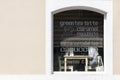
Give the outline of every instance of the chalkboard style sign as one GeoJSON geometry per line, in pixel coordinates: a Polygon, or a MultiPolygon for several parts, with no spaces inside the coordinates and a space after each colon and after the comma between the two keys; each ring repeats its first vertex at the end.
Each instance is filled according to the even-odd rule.
{"type": "Polygon", "coordinates": [[[95,72],[100,71],[104,71],[104,15],[99,13],[87,10],[68,10],[66,11],[60,12],[53,15],[53,69],[54,71],[73,72],[85,71],[89,72],[93,71],[95,72]]]}

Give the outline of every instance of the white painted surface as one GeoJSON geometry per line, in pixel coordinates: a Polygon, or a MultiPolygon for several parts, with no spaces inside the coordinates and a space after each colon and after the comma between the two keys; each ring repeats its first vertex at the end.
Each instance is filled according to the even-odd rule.
{"type": "Polygon", "coordinates": [[[74,76],[75,77],[71,76],[67,77],[68,76],[63,75],[65,76],[53,76],[39,75],[1,75],[0,78],[0,80],[119,80],[120,78],[120,76],[95,76],[97,77],[92,76],[82,77],[78,75],[74,76]]]}
{"type": "Polygon", "coordinates": [[[85,78],[87,74],[87,76],[90,76],[96,77],[98,76],[102,76],[100,77],[107,75],[105,76],[109,75],[112,75],[113,71],[113,55],[112,57],[113,53],[113,37],[112,35],[113,31],[112,33],[113,28],[112,23],[112,2],[111,0],[107,0],[103,1],[104,0],[99,1],[101,0],[95,0],[97,1],[93,0],[94,1],[90,0],[47,0],[46,3],[46,74],[49,75],[57,77],[58,76],[62,76],[60,77],[64,76],[66,77],[71,76],[71,78],[79,78],[78,76],[82,77],[83,78],[85,78]],[[77,73],[79,72],[72,73],[74,72],[66,72],[68,73],[59,72],[52,74],[50,73],[53,73],[52,64],[53,53],[52,52],[52,26],[53,28],[52,23],[52,12],[57,10],[60,9],[68,7],[76,7],[74,6],[81,7],[81,5],[83,9],[84,5],[86,10],[88,8],[86,7],[94,8],[93,11],[96,9],[97,11],[97,9],[107,13],[106,17],[104,21],[104,64],[105,62],[104,66],[104,70],[105,68],[104,72],[91,72],[93,73],[87,72],[81,72],[77,73]],[[77,76],[75,75],[79,75],[77,76]]]}

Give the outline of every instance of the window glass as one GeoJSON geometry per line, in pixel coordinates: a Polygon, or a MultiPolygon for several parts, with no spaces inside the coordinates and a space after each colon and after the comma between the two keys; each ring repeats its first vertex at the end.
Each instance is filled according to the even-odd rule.
{"type": "Polygon", "coordinates": [[[97,72],[104,71],[104,15],[103,15],[99,13],[87,10],[67,10],[69,11],[65,11],[57,13],[53,15],[53,69],[54,71],[71,72],[76,71],[74,72],[85,71],[90,72],[92,71],[97,72]]]}

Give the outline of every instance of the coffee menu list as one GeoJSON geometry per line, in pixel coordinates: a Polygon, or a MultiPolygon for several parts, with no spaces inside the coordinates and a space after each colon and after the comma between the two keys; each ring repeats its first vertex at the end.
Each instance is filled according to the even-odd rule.
{"type": "Polygon", "coordinates": [[[79,55],[79,52],[87,52],[87,48],[90,46],[103,48],[104,36],[104,27],[103,29],[104,23],[104,16],[101,14],[96,12],[85,10],[67,10],[69,11],[65,11],[58,13],[54,14],[53,17],[53,44],[54,60],[57,59],[55,56],[59,56],[59,54],[64,53],[65,53],[66,48],[74,48],[74,52],[78,53],[79,55]]]}
{"type": "Polygon", "coordinates": [[[87,36],[88,38],[89,36],[93,37],[91,36],[96,37],[98,36],[98,30],[99,24],[98,26],[99,22],[97,21],[60,21],[60,27],[64,29],[62,30],[66,33],[71,33],[68,35],[71,35],[75,33],[76,31],[76,36],[80,36],[83,37],[87,36]]]}
{"type": "MultiPolygon", "coordinates": [[[[55,14],[54,17],[54,23],[53,21],[54,27],[54,34],[53,32],[54,38],[54,46],[57,46],[58,47],[62,45],[60,43],[65,41],[82,42],[82,40],[84,40],[84,44],[80,46],[85,46],[83,45],[88,43],[85,43],[86,40],[86,42],[90,42],[90,40],[91,40],[95,42],[99,45],[99,43],[102,44],[103,32],[103,17],[104,19],[103,15],[95,12],[84,10],[69,10],[71,11],[66,11],[59,13],[55,14]],[[95,38],[94,39],[94,40],[91,39],[95,38]],[[99,41],[94,41],[96,40],[97,40],[99,41]]],[[[79,46],[78,44],[77,48],[79,46]]],[[[75,48],[75,45],[74,46],[75,48]]]]}

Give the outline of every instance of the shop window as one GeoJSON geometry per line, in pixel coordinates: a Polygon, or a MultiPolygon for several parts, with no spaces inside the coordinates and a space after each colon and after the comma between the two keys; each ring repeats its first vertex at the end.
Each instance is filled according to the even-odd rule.
{"type": "Polygon", "coordinates": [[[78,9],[74,10],[68,10],[53,14],[53,42],[52,40],[53,50],[53,71],[56,72],[103,72],[104,70],[104,15],[100,13],[88,10],[85,10],[78,9]]]}

